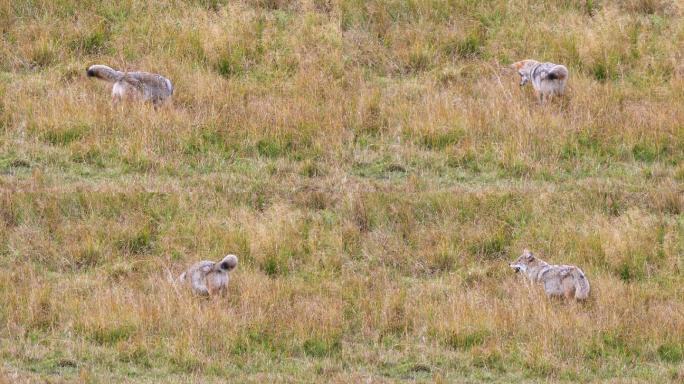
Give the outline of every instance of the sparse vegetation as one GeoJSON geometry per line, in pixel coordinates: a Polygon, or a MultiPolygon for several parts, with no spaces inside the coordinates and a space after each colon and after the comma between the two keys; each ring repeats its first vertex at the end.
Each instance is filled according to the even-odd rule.
{"type": "Polygon", "coordinates": [[[343,0],[140,1],[0,0],[0,268],[0,382],[225,382],[398,382],[591,382],[595,381],[680,382],[684,379],[684,39],[684,10],[679,2],[660,0],[589,1],[343,0]],[[550,301],[517,279],[506,265],[527,246],[549,262],[579,264],[592,282],[592,300],[583,305],[550,301]],[[85,67],[95,63],[164,74],[175,83],[173,105],[156,111],[146,104],[112,108],[106,84],[85,78],[85,67]],[[166,278],[199,259],[218,259],[228,252],[241,257],[224,300],[200,300],[173,289],[166,278]],[[566,64],[570,71],[568,97],[541,108],[506,65],[526,57],[566,64]]]}

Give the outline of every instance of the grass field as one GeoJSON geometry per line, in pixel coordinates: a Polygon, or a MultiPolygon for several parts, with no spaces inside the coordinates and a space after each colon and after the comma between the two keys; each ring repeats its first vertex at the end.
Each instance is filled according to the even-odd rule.
{"type": "Polygon", "coordinates": [[[568,1],[380,0],[100,1],[0,0],[0,383],[376,382],[683,382],[684,373],[684,5],[664,0],[568,1]],[[507,265],[527,247],[549,262],[580,265],[592,283],[592,300],[584,304],[546,300],[541,288],[527,286],[507,265]],[[172,104],[156,111],[149,105],[111,106],[108,84],[85,77],[85,68],[94,63],[164,74],[176,85],[172,104]],[[225,299],[203,300],[173,289],[166,277],[201,259],[217,260],[229,252],[240,256],[225,299]],[[541,107],[507,65],[524,57],[566,64],[571,72],[567,97],[541,107]]]}

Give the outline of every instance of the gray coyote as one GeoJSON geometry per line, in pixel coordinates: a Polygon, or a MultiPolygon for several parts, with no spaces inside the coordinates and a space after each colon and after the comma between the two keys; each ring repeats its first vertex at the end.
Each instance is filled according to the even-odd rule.
{"type": "Polygon", "coordinates": [[[585,275],[581,269],[575,266],[569,265],[551,265],[536,257],[529,250],[525,249],[520,257],[514,262],[508,265],[516,271],[524,273],[531,282],[543,284],[547,296],[562,296],[566,298],[574,298],[578,300],[583,300],[588,298],[590,290],[590,285],[585,275]]]}
{"type": "Polygon", "coordinates": [[[540,104],[543,104],[552,97],[556,95],[563,95],[565,91],[565,87],[569,76],[568,70],[565,66],[547,62],[541,63],[534,60],[522,60],[511,65],[511,68],[517,71],[521,78],[520,86],[523,86],[529,82],[531,82],[538,100],[540,104]]]}
{"type": "Polygon", "coordinates": [[[87,76],[96,78],[113,83],[112,92],[112,100],[116,103],[125,99],[134,99],[150,102],[156,107],[161,105],[169,99],[173,93],[173,86],[170,80],[160,75],[146,72],[121,72],[104,65],[92,65],[87,70],[87,76]]]}
{"type": "Polygon", "coordinates": [[[229,272],[236,268],[238,261],[237,255],[228,255],[218,262],[214,262],[206,260],[194,264],[179,276],[180,283],[187,283],[191,289],[196,294],[206,296],[225,295],[226,291],[226,287],[229,281],[229,272]]]}

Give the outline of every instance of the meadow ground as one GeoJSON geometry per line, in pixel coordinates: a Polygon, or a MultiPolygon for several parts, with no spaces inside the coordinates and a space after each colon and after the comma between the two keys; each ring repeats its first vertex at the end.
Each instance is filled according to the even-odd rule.
{"type": "Polygon", "coordinates": [[[177,383],[200,382],[449,382],[682,382],[684,375],[684,10],[680,2],[659,0],[586,1],[350,0],[136,1],[0,0],[0,382],[177,383]],[[580,264],[592,283],[592,299],[584,305],[547,301],[540,290],[526,286],[506,265],[528,246],[549,262],[580,264]],[[108,85],[85,77],[85,67],[95,63],[165,74],[176,86],[172,105],[157,111],[146,105],[110,106],[108,85]],[[228,252],[241,257],[226,299],[207,301],[174,290],[166,278],[199,259],[218,259],[228,252]],[[571,72],[567,97],[541,108],[506,65],[525,58],[565,63],[571,72]]]}

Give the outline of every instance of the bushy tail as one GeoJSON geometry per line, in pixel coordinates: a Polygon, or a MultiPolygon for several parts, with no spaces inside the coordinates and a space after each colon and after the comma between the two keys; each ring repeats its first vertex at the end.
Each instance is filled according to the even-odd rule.
{"type": "Polygon", "coordinates": [[[588,281],[582,270],[578,268],[573,270],[573,276],[575,280],[575,298],[579,300],[584,300],[588,298],[590,290],[590,286],[588,281]]]}
{"type": "Polygon", "coordinates": [[[91,65],[87,70],[87,77],[94,77],[110,82],[115,82],[121,80],[125,75],[125,73],[115,70],[107,66],[103,65],[91,65]]]}
{"type": "Polygon", "coordinates": [[[560,80],[565,79],[568,77],[568,71],[566,67],[561,65],[558,65],[552,69],[548,74],[547,78],[550,80],[556,80],[556,79],[560,80]]]}
{"type": "Polygon", "coordinates": [[[232,270],[233,269],[237,266],[238,262],[238,260],[237,256],[233,255],[227,255],[221,262],[216,264],[217,267],[223,270],[228,271],[232,270]]]}

